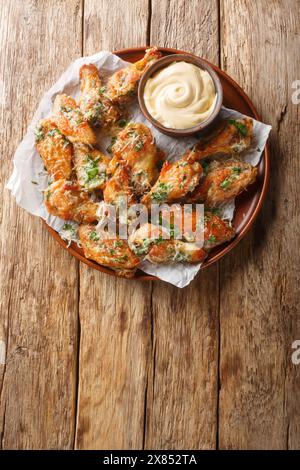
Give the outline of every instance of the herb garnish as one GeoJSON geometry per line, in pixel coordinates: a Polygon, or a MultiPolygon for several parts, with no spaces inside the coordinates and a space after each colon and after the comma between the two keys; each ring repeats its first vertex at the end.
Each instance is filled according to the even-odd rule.
{"type": "Polygon", "coordinates": [[[92,231],[91,233],[90,231],[89,238],[90,240],[95,241],[99,241],[100,238],[97,232],[96,231],[92,231]]]}
{"type": "Polygon", "coordinates": [[[230,118],[228,122],[233,125],[237,128],[241,135],[246,136],[247,134],[247,127],[243,124],[240,122],[230,118]]]}
{"type": "Polygon", "coordinates": [[[35,134],[35,141],[38,142],[44,138],[45,136],[44,132],[43,131],[42,127],[37,127],[34,132],[35,134]]]}

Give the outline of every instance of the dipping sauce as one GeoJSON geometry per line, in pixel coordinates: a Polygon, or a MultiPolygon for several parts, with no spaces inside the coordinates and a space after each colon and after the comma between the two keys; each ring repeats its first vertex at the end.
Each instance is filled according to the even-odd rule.
{"type": "Polygon", "coordinates": [[[147,80],[144,91],[144,101],[147,109],[154,119],[167,128],[182,129],[187,129],[196,126],[208,118],[213,111],[215,106],[217,95],[213,81],[209,73],[193,64],[181,61],[173,63],[159,71],[152,77],[147,80]]]}

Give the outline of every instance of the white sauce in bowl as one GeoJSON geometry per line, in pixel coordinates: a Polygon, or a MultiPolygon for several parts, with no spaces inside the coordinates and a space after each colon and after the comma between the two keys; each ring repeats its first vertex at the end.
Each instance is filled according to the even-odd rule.
{"type": "Polygon", "coordinates": [[[173,63],[159,71],[152,77],[147,80],[144,91],[144,101],[147,109],[154,119],[167,128],[182,129],[187,129],[196,126],[208,118],[212,113],[216,104],[217,95],[213,81],[209,73],[193,64],[181,61],[173,63]]]}

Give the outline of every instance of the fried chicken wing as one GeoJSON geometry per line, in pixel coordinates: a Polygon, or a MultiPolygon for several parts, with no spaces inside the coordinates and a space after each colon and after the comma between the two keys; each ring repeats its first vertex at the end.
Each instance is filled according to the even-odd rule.
{"type": "Polygon", "coordinates": [[[185,242],[178,240],[168,240],[158,244],[154,244],[145,258],[153,263],[161,264],[180,263],[184,262],[187,263],[198,263],[203,262],[207,255],[206,251],[198,246],[197,243],[191,243],[185,242]]]}
{"type": "Polygon", "coordinates": [[[107,169],[110,159],[98,150],[92,149],[87,145],[79,143],[74,143],[74,164],[78,182],[81,186],[89,191],[97,189],[103,189],[107,180],[107,169]]]}
{"type": "Polygon", "coordinates": [[[82,222],[89,223],[97,220],[97,214],[98,204],[90,200],[87,192],[83,190],[77,182],[62,179],[54,182],[44,191],[44,202],[47,209],[50,214],[57,216],[65,220],[73,220],[82,223],[82,222]]]}
{"type": "MultiPolygon", "coordinates": [[[[193,239],[192,237],[187,238],[181,218],[183,215],[183,207],[179,205],[179,210],[174,210],[174,216],[172,220],[172,230],[168,227],[163,225],[164,214],[162,212],[162,225],[144,224],[132,233],[129,238],[129,247],[139,256],[143,256],[152,262],[157,263],[184,262],[199,262],[203,261],[210,250],[216,246],[228,241],[235,236],[235,230],[228,221],[221,219],[218,215],[211,212],[206,212],[204,216],[203,225],[203,236],[202,240],[193,239]]],[[[194,209],[189,216],[192,218],[193,231],[197,222],[196,213],[194,209]]]]}
{"type": "Polygon", "coordinates": [[[35,131],[36,148],[44,163],[46,169],[49,174],[55,180],[62,178],[69,178],[72,171],[72,145],[61,133],[55,124],[51,119],[45,119],[40,122],[35,131]]]}
{"type": "Polygon", "coordinates": [[[208,207],[215,207],[224,203],[235,197],[243,191],[256,180],[258,169],[245,162],[237,160],[229,160],[227,161],[214,162],[208,166],[207,173],[196,188],[187,199],[188,202],[203,202],[208,207]]]}
{"type": "Polygon", "coordinates": [[[63,94],[61,94],[56,96],[53,107],[53,117],[52,117],[61,133],[65,136],[72,142],[80,142],[91,145],[96,144],[96,137],[89,123],[84,120],[83,114],[73,98],[63,94]]]}
{"type": "Polygon", "coordinates": [[[206,212],[204,219],[204,249],[209,252],[211,249],[232,239],[235,235],[235,231],[230,222],[225,220],[221,219],[218,215],[211,212],[206,212]]]}
{"type": "Polygon", "coordinates": [[[148,206],[152,203],[155,204],[160,204],[166,202],[170,202],[182,199],[186,194],[193,191],[198,184],[203,171],[201,164],[198,162],[194,161],[194,156],[195,152],[193,150],[189,150],[181,159],[173,163],[169,162],[170,161],[165,162],[162,168],[158,179],[155,184],[151,189],[149,193],[142,198],[142,203],[148,206]]]}
{"type": "Polygon", "coordinates": [[[181,262],[194,263],[201,262],[206,258],[206,253],[204,249],[196,243],[192,243],[186,242],[172,238],[166,239],[169,235],[169,232],[163,227],[154,225],[149,223],[142,226],[130,235],[129,245],[136,254],[140,256],[144,255],[146,259],[153,263],[164,264],[177,263],[181,262]]]}
{"type": "Polygon", "coordinates": [[[157,149],[153,136],[149,128],[143,124],[137,123],[129,123],[118,135],[116,140],[112,147],[113,157],[109,165],[108,171],[113,174],[120,164],[125,164],[131,168],[132,178],[132,182],[135,192],[140,195],[150,190],[150,188],[154,183],[158,175],[158,171],[157,167],[162,155],[157,149]]]}
{"type": "Polygon", "coordinates": [[[148,69],[150,65],[161,57],[161,54],[156,47],[154,47],[147,50],[143,59],[127,67],[116,72],[109,78],[107,86],[107,92],[110,99],[115,103],[124,104],[134,95],[137,89],[138,83],[143,73],[148,69]]]}
{"type": "Polygon", "coordinates": [[[104,201],[105,203],[120,206],[125,202],[126,202],[128,206],[135,203],[136,201],[131,182],[131,169],[127,166],[119,166],[111,179],[109,179],[107,183],[103,192],[104,201]]]}
{"type": "Polygon", "coordinates": [[[253,135],[253,120],[249,118],[244,118],[240,119],[230,119],[221,122],[214,132],[207,137],[202,139],[199,143],[196,144],[195,149],[198,160],[210,158],[215,158],[228,155],[238,154],[250,147],[253,135]]]}
{"type": "Polygon", "coordinates": [[[110,99],[106,95],[105,88],[101,80],[96,66],[91,64],[85,64],[80,68],[81,92],[79,103],[84,119],[94,126],[111,127],[117,123],[121,115],[120,111],[116,104],[113,104],[110,99]]]}
{"type": "Polygon", "coordinates": [[[78,230],[80,241],[86,258],[91,259],[104,266],[111,268],[120,276],[129,278],[133,276],[140,261],[140,260],[130,249],[126,241],[117,237],[116,239],[105,238],[105,233],[97,232],[94,225],[81,225],[78,230]]]}

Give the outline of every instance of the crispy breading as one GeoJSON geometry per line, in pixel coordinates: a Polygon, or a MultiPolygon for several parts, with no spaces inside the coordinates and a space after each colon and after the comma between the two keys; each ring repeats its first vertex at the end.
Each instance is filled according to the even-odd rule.
{"type": "Polygon", "coordinates": [[[207,173],[193,192],[186,198],[187,202],[202,202],[208,207],[216,207],[232,199],[238,195],[256,180],[257,174],[257,168],[245,162],[231,159],[227,161],[213,162],[208,168],[207,173]]]}
{"type": "Polygon", "coordinates": [[[107,93],[109,97],[114,103],[125,104],[135,93],[140,79],[143,74],[149,67],[153,63],[161,57],[161,54],[155,46],[145,51],[145,55],[142,59],[126,68],[120,70],[116,72],[109,78],[107,86],[107,93]]]}
{"type": "Polygon", "coordinates": [[[95,144],[97,140],[95,135],[89,123],[84,120],[83,114],[73,98],[63,94],[61,94],[56,96],[53,107],[53,114],[52,118],[56,124],[61,133],[65,136],[72,142],[80,142],[91,145],[95,144]]]}
{"type": "Polygon", "coordinates": [[[95,225],[81,225],[78,230],[80,241],[86,258],[91,259],[104,266],[111,268],[120,276],[129,278],[133,276],[140,261],[140,260],[130,249],[126,240],[121,239],[117,237],[113,239],[107,238],[105,233],[96,231],[95,225]]]}
{"type": "Polygon", "coordinates": [[[92,64],[85,64],[80,69],[80,78],[81,82],[80,85],[81,93],[79,103],[80,108],[85,119],[93,126],[108,127],[112,127],[117,123],[121,116],[120,110],[116,104],[113,104],[111,100],[107,96],[105,87],[101,81],[97,67],[92,64]]]}
{"type": "Polygon", "coordinates": [[[50,214],[57,216],[65,220],[73,220],[80,223],[84,222],[87,223],[93,222],[97,220],[97,216],[98,204],[90,200],[88,193],[82,189],[78,183],[74,181],[69,181],[62,179],[56,181],[49,185],[47,189],[44,192],[44,202],[47,209],[50,214]]]}
{"type": "Polygon", "coordinates": [[[89,191],[100,189],[104,189],[107,179],[107,169],[110,159],[98,150],[94,149],[84,144],[78,143],[74,143],[74,164],[78,182],[81,186],[89,191]]]}
{"type": "Polygon", "coordinates": [[[46,169],[50,176],[55,180],[63,178],[67,179],[70,177],[72,170],[72,151],[73,153],[72,145],[61,133],[54,122],[50,119],[44,119],[39,124],[35,132],[36,138],[36,148],[44,163],[46,169]]]}

